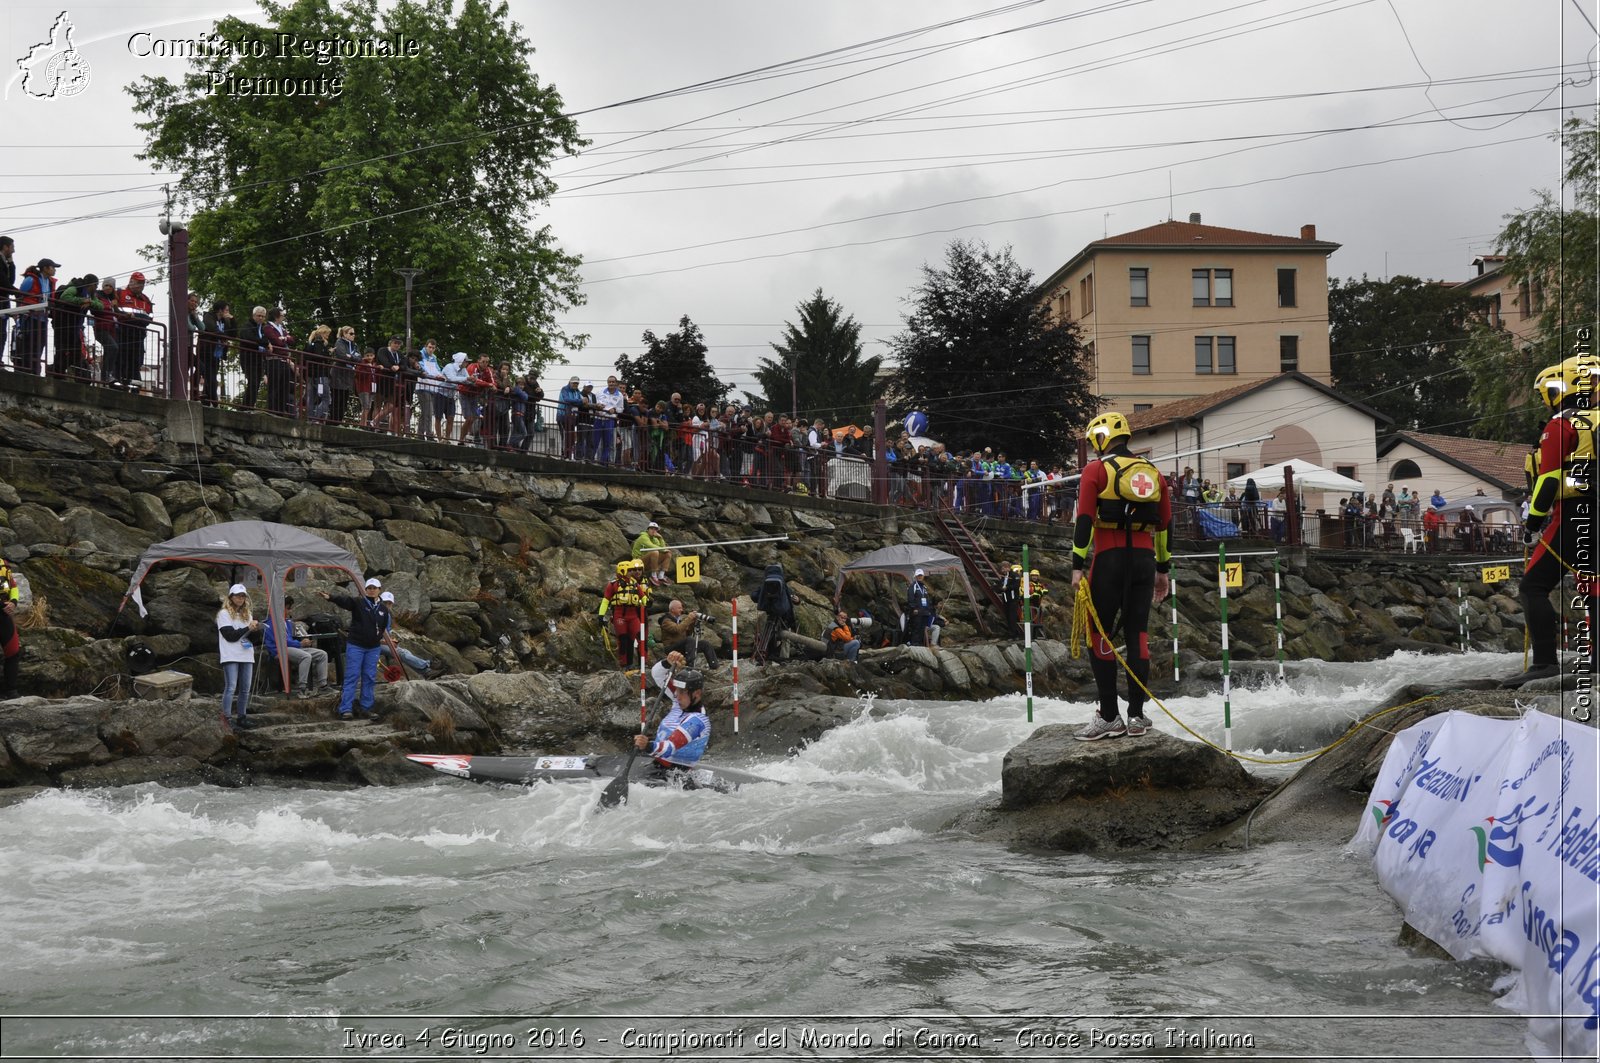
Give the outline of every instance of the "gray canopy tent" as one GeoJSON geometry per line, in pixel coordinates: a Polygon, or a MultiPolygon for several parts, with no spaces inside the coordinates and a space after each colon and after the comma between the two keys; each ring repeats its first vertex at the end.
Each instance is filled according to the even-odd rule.
{"type": "Polygon", "coordinates": [[[352,553],[316,535],[293,526],[263,521],[234,521],[207,526],[152,546],[141,556],[118,612],[119,616],[131,599],[142,617],[148,615],[141,596],[141,583],[155,565],[167,562],[193,562],[252,567],[259,573],[267,598],[267,611],[273,622],[277,656],[285,692],[291,688],[283,607],[284,589],[291,571],[303,568],[332,569],[346,574],[359,585],[362,580],[360,564],[352,553]]]}
{"type": "Polygon", "coordinates": [[[929,577],[937,573],[954,571],[959,575],[973,609],[974,615],[981,630],[986,630],[973,588],[960,558],[936,549],[919,545],[900,544],[873,551],[848,563],[842,567],[837,577],[833,601],[837,608],[846,578],[853,573],[886,572],[911,580],[916,570],[921,568],[929,577]]]}

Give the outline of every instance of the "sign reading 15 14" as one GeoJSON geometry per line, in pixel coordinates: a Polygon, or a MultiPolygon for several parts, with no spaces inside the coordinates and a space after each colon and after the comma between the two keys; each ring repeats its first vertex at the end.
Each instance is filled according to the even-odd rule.
{"type": "Polygon", "coordinates": [[[1497,566],[1486,566],[1481,569],[1481,579],[1483,584],[1493,584],[1510,580],[1510,565],[1499,565],[1497,566]]]}

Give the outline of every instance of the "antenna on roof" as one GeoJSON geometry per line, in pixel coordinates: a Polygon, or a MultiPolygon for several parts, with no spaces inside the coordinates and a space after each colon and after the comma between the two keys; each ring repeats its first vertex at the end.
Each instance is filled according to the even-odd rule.
{"type": "Polygon", "coordinates": [[[1173,191],[1172,172],[1169,168],[1169,204],[1168,221],[1173,221],[1173,191]]]}

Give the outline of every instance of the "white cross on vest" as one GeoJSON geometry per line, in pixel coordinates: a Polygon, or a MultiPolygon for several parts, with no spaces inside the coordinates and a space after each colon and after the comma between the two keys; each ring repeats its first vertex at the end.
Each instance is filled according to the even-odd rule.
{"type": "Polygon", "coordinates": [[[1141,471],[1136,473],[1128,480],[1135,495],[1140,498],[1149,498],[1154,492],[1154,483],[1148,475],[1141,471]]]}

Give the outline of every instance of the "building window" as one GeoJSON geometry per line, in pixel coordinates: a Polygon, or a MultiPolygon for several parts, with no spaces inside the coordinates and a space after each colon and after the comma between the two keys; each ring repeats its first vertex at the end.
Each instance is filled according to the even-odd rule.
{"type": "Polygon", "coordinates": [[[1135,414],[1150,410],[1154,404],[1149,403],[1134,403],[1132,409],[1135,414]]]}
{"type": "Polygon", "coordinates": [[[1244,474],[1246,470],[1246,464],[1242,462],[1227,462],[1225,466],[1225,479],[1231,480],[1244,474]]]}
{"type": "Polygon", "coordinates": [[[1216,338],[1217,368],[1218,374],[1236,374],[1236,346],[1235,337],[1229,336],[1220,336],[1216,338]]]}
{"type": "Polygon", "coordinates": [[[1130,305],[1142,307],[1149,305],[1148,276],[1148,268],[1130,268],[1129,272],[1130,294],[1130,305]]]}
{"type": "Polygon", "coordinates": [[[1060,319],[1064,321],[1072,321],[1072,304],[1070,287],[1062,290],[1058,298],[1060,319]]]}
{"type": "Polygon", "coordinates": [[[1132,336],[1132,371],[1134,375],[1147,375],[1151,374],[1150,351],[1150,336],[1132,336]]]}
{"type": "Polygon", "coordinates": [[[1211,337],[1195,337],[1195,374],[1211,374],[1213,370],[1213,341],[1211,337]]]}
{"type": "Polygon", "coordinates": [[[1298,336],[1286,335],[1279,338],[1280,351],[1280,373],[1298,372],[1298,336]]]}
{"type": "Polygon", "coordinates": [[[1278,268],[1277,275],[1278,307],[1297,307],[1296,286],[1296,270],[1292,268],[1278,268]]]}
{"type": "Polygon", "coordinates": [[[1094,297],[1094,280],[1092,272],[1080,281],[1079,301],[1081,314],[1086,315],[1093,313],[1095,308],[1094,297]]]}
{"type": "Polygon", "coordinates": [[[1357,472],[1357,467],[1353,465],[1340,465],[1335,467],[1335,472],[1339,475],[1344,476],[1353,480],[1359,479],[1357,472]]]}
{"type": "Polygon", "coordinates": [[[1417,479],[1421,477],[1420,469],[1415,461],[1408,459],[1402,459],[1394,464],[1389,473],[1388,480],[1404,480],[1417,479]]]}
{"type": "Polygon", "coordinates": [[[1192,271],[1192,306],[1208,306],[1229,307],[1233,306],[1232,275],[1231,269],[1218,269],[1214,270],[1196,269],[1192,271]]]}

